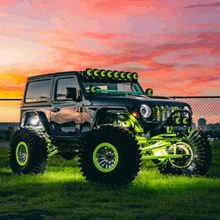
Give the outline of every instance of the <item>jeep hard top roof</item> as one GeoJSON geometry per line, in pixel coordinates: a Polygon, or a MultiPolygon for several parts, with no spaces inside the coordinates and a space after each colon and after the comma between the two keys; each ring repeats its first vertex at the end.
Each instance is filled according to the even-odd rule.
{"type": "Polygon", "coordinates": [[[83,72],[81,71],[69,71],[65,72],[60,72],[54,73],[44,74],[33,76],[27,78],[28,82],[30,80],[42,79],[50,77],[54,77],[66,75],[76,74],[80,74],[83,72]]]}

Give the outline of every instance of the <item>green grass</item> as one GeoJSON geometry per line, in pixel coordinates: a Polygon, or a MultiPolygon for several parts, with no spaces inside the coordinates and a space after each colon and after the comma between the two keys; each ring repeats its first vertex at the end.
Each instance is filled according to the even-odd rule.
{"type": "Polygon", "coordinates": [[[19,176],[12,173],[9,167],[7,148],[0,148],[0,219],[103,219],[143,219],[174,220],[198,219],[211,220],[220,219],[220,175],[219,171],[220,161],[220,142],[213,143],[213,166],[205,177],[180,177],[164,176],[160,174],[153,163],[149,162],[144,164],[142,169],[138,176],[133,183],[127,186],[119,187],[109,187],[90,183],[85,180],[81,174],[77,164],[77,159],[70,161],[66,161],[59,156],[55,156],[50,159],[47,171],[43,176],[19,176]]]}

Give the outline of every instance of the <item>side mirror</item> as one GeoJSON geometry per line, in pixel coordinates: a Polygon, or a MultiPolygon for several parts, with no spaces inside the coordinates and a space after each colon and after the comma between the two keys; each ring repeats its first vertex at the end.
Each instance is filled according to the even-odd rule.
{"type": "Polygon", "coordinates": [[[148,96],[153,96],[153,89],[149,88],[145,90],[145,94],[148,96]]]}
{"type": "Polygon", "coordinates": [[[66,98],[71,98],[75,101],[80,101],[80,98],[78,94],[77,93],[77,89],[75,87],[69,88],[71,87],[67,87],[66,90],[66,96],[65,94],[66,98]]]}

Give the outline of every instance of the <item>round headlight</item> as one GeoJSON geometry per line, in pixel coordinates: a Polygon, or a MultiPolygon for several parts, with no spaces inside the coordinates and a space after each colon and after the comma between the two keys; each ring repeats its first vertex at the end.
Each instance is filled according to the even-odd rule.
{"type": "Polygon", "coordinates": [[[187,106],[185,106],[184,109],[185,110],[189,111],[192,116],[192,112],[191,109],[187,106]]]}
{"type": "Polygon", "coordinates": [[[150,117],[151,113],[151,108],[148,106],[144,104],[142,106],[141,104],[140,112],[143,117],[146,118],[150,117]]]}

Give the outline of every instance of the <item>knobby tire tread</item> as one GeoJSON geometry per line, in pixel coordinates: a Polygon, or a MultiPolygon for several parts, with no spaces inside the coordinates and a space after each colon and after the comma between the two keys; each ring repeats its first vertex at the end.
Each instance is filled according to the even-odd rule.
{"type": "Polygon", "coordinates": [[[79,154],[81,171],[88,181],[110,185],[120,185],[127,184],[133,181],[137,175],[140,170],[141,164],[141,155],[138,143],[133,136],[132,132],[126,130],[114,125],[102,125],[90,131],[83,141],[83,145],[82,149],[79,154]],[[119,162],[116,168],[112,171],[108,173],[101,172],[94,166],[92,158],[93,152],[96,146],[101,143],[105,142],[105,141],[109,142],[118,149],[119,157],[119,162]]]}
{"type": "Polygon", "coordinates": [[[47,137],[45,133],[40,130],[33,127],[21,127],[20,129],[16,131],[14,135],[12,137],[10,144],[10,161],[11,169],[12,169],[14,173],[21,174],[21,173],[28,174],[43,174],[46,170],[46,169],[48,161],[47,142],[46,144],[47,137]],[[29,160],[27,164],[23,166],[21,166],[17,163],[15,154],[17,145],[22,141],[23,141],[27,144],[29,152],[29,160]]]}

